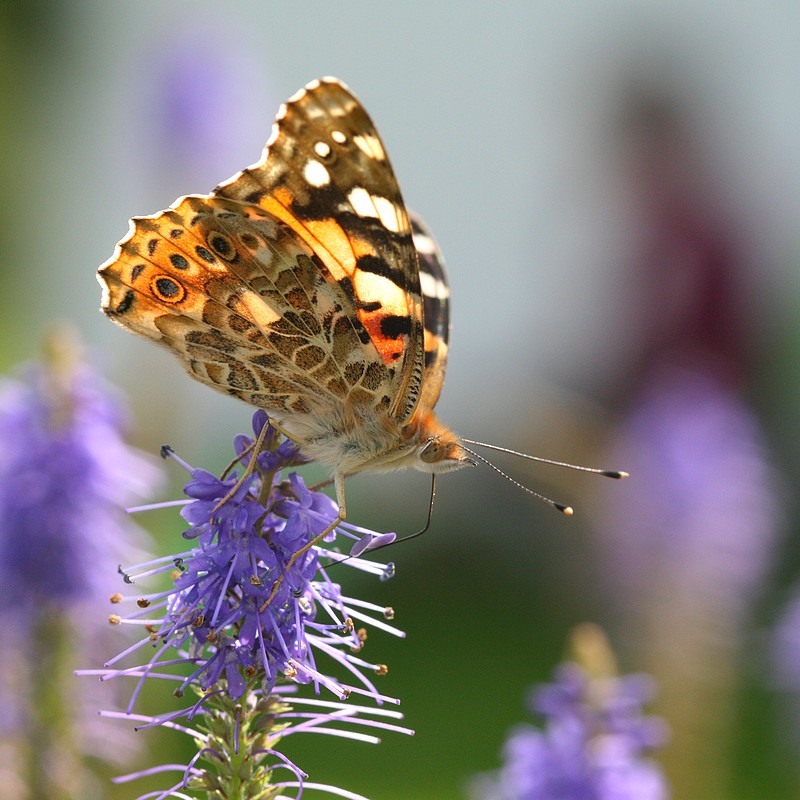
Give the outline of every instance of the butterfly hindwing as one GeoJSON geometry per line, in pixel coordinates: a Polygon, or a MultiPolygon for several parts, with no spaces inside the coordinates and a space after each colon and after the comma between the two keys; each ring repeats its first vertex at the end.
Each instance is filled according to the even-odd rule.
{"type": "Polygon", "coordinates": [[[450,292],[442,254],[431,232],[419,215],[410,213],[414,244],[418,255],[424,314],[424,370],[420,406],[426,409],[432,409],[438,400],[444,381],[448,352],[448,345],[451,325],[450,318],[450,292]]]}
{"type": "Polygon", "coordinates": [[[339,283],[326,280],[312,250],[285,225],[255,205],[191,195],[176,202],[175,207],[152,217],[134,219],[129,237],[120,243],[117,253],[99,272],[106,286],[103,308],[116,321],[175,350],[192,377],[254,405],[291,414],[324,414],[346,397],[362,405],[389,408],[393,369],[378,359],[369,337],[354,314],[351,301],[339,283]]]}

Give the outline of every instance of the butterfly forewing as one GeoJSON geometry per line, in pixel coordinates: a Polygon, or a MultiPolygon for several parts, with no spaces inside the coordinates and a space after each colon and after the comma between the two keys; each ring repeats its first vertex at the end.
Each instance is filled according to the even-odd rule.
{"type": "Polygon", "coordinates": [[[310,83],[281,109],[271,138],[260,161],[214,189],[217,196],[254,203],[285,222],[313,249],[326,280],[337,282],[349,298],[354,311],[352,320],[360,322],[392,376],[388,391],[392,399],[391,414],[402,423],[410,419],[418,403],[423,369],[422,305],[418,267],[408,218],[395,177],[374,124],[349,89],[333,78],[310,83]]]}

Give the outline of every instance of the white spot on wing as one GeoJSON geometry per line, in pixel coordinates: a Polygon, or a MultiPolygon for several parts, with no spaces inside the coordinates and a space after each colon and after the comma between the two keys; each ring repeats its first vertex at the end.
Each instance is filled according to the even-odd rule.
{"type": "Polygon", "coordinates": [[[381,196],[373,195],[372,200],[377,210],[379,219],[386,228],[392,232],[397,233],[404,227],[401,222],[399,213],[396,204],[390,200],[381,196]]]}
{"type": "MultiPolygon", "coordinates": [[[[277,115],[276,120],[271,129],[271,133],[265,145],[264,152],[265,154],[267,152],[271,145],[273,145],[277,139],[280,133],[280,128],[278,123],[285,115],[285,106],[282,106],[277,115]]],[[[262,159],[266,156],[262,155],[262,159]]]]}
{"type": "Polygon", "coordinates": [[[385,152],[378,137],[371,134],[361,134],[354,136],[354,142],[365,155],[376,160],[384,161],[386,157],[385,152]]]}
{"type": "Polygon", "coordinates": [[[343,144],[348,140],[345,134],[338,130],[334,130],[331,132],[331,136],[336,143],[341,144],[339,145],[343,144]]]}
{"type": "Polygon", "coordinates": [[[328,185],[330,182],[330,176],[328,170],[317,160],[309,159],[304,166],[303,173],[305,180],[311,185],[318,188],[328,185]]]}
{"type": "Polygon", "coordinates": [[[322,141],[317,141],[314,146],[314,149],[317,155],[321,158],[326,158],[330,155],[331,151],[330,147],[327,143],[322,141]]]}
{"type": "Polygon", "coordinates": [[[359,216],[378,218],[379,214],[372,197],[368,191],[362,187],[355,187],[348,195],[348,199],[353,208],[359,216]]]}
{"type": "Polygon", "coordinates": [[[434,255],[437,249],[434,240],[429,236],[425,234],[415,232],[413,235],[413,239],[414,245],[418,252],[427,255],[434,255]]]}
{"type": "Polygon", "coordinates": [[[449,290],[446,284],[429,273],[420,270],[420,285],[422,294],[427,297],[443,300],[449,298],[449,290]]]}
{"type": "Polygon", "coordinates": [[[311,82],[305,87],[300,89],[288,98],[286,102],[287,104],[296,102],[302,98],[307,92],[307,90],[312,90],[317,87],[311,85],[317,82],[311,82]]]}
{"type": "Polygon", "coordinates": [[[356,213],[362,217],[371,217],[377,219],[389,230],[396,233],[406,229],[397,206],[393,201],[379,195],[372,195],[362,187],[355,187],[348,195],[348,199],[356,213]]]}

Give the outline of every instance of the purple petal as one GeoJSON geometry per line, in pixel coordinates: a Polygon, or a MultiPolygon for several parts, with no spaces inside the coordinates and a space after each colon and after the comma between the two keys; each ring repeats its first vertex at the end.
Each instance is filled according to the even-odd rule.
{"type": "Polygon", "coordinates": [[[350,556],[356,557],[369,550],[375,550],[387,546],[396,540],[396,534],[391,532],[379,534],[368,534],[364,536],[354,544],[350,551],[350,556]]]}

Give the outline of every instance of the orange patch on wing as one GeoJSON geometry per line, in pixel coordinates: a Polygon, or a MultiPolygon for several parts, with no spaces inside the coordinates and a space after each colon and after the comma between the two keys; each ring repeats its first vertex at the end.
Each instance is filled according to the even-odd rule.
{"type": "Polygon", "coordinates": [[[393,364],[397,362],[403,353],[407,345],[407,336],[403,335],[395,338],[384,335],[382,328],[382,320],[388,316],[382,312],[369,312],[359,311],[359,316],[371,338],[374,345],[381,357],[387,364],[393,364]]]}
{"type": "Polygon", "coordinates": [[[429,352],[437,351],[442,347],[446,348],[447,346],[441,337],[425,329],[424,332],[424,351],[429,352]]]}
{"type": "MultiPolygon", "coordinates": [[[[352,275],[356,266],[356,259],[353,248],[347,235],[338,223],[333,218],[322,220],[310,220],[304,223],[306,228],[312,233],[318,243],[322,244],[324,249],[318,253],[336,280],[352,275]],[[326,250],[332,257],[332,262],[326,257],[326,250]]],[[[318,245],[313,249],[318,250],[318,245]]]]}
{"type": "Polygon", "coordinates": [[[353,274],[355,270],[356,258],[350,240],[338,222],[331,218],[322,220],[301,220],[288,210],[294,198],[289,191],[282,187],[276,190],[273,196],[268,196],[259,201],[259,206],[291,227],[311,248],[320,258],[330,272],[334,279],[338,281],[353,274]]]}
{"type": "Polygon", "coordinates": [[[350,240],[350,245],[354,254],[357,259],[364,255],[378,256],[380,255],[376,248],[374,243],[366,239],[354,235],[350,240]]]}
{"type": "Polygon", "coordinates": [[[398,360],[408,345],[408,333],[399,333],[394,336],[385,335],[382,323],[386,317],[408,317],[409,308],[405,292],[391,279],[375,273],[357,270],[353,277],[353,289],[359,303],[364,305],[379,304],[374,310],[359,308],[357,312],[360,319],[385,363],[392,364],[398,360]]]}

